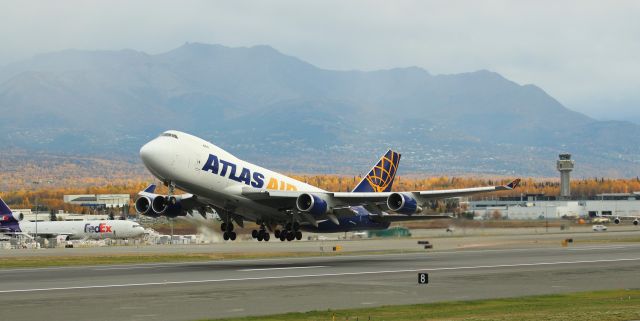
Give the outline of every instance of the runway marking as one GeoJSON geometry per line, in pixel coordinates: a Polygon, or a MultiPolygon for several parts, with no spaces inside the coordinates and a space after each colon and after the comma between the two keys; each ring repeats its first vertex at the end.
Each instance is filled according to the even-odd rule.
{"type": "Polygon", "coordinates": [[[135,266],[121,266],[111,267],[93,268],[93,270],[98,271],[119,270],[142,269],[155,268],[162,268],[175,267],[171,265],[165,265],[145,266],[137,266],[133,265],[135,266]]]}
{"type": "Polygon", "coordinates": [[[232,309],[226,311],[228,312],[243,312],[246,310],[243,308],[236,308],[232,309]]]}
{"type": "MultiPolygon", "coordinates": [[[[70,266],[32,268],[24,268],[0,269],[0,274],[6,273],[25,272],[38,272],[50,270],[81,269],[108,270],[128,269],[137,268],[135,269],[166,267],[172,267],[186,265],[199,265],[218,264],[220,265],[253,262],[263,262],[276,261],[281,262],[283,258],[265,258],[261,259],[245,259],[196,261],[153,263],[145,263],[122,265],[92,265],[70,266]]],[[[398,256],[417,257],[428,257],[434,255],[465,254],[470,254],[488,252],[524,252],[547,251],[556,251],[577,250],[582,248],[537,247],[537,248],[488,249],[481,250],[475,249],[458,249],[443,251],[381,254],[368,254],[360,255],[356,253],[352,255],[336,256],[322,256],[296,257],[284,258],[289,261],[300,260],[338,260],[358,258],[369,258],[398,256]]],[[[611,247],[585,248],[585,250],[592,249],[602,249],[617,248],[621,246],[613,244],[611,247]]],[[[640,247],[640,245],[626,245],[625,248],[640,247]]]]}
{"type": "Polygon", "coordinates": [[[266,268],[260,268],[240,269],[236,271],[240,271],[247,272],[254,271],[262,271],[279,270],[300,269],[305,269],[322,268],[329,267],[320,265],[318,266],[304,266],[286,267],[266,268]]]}
{"type": "Polygon", "coordinates": [[[627,246],[605,246],[601,247],[592,247],[574,248],[570,248],[567,250],[576,251],[597,250],[601,250],[618,249],[623,249],[629,247],[627,246]]]}
{"type": "Polygon", "coordinates": [[[138,283],[98,285],[63,287],[40,288],[24,289],[0,290],[0,294],[9,293],[34,292],[72,290],[110,288],[133,287],[163,285],[176,285],[191,284],[212,283],[238,281],[254,281],[274,279],[283,279],[310,278],[340,276],[403,273],[423,271],[437,271],[460,270],[504,268],[513,267],[541,266],[571,264],[599,263],[628,262],[640,261],[640,258],[624,258],[622,259],[612,259],[548,262],[528,263],[489,265],[452,267],[408,269],[398,270],[368,271],[335,273],[313,274],[297,275],[271,276],[236,278],[197,280],[138,283]]]}

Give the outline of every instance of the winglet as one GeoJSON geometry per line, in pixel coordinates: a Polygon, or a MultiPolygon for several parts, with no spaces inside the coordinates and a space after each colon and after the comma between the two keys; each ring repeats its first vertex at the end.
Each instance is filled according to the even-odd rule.
{"type": "Polygon", "coordinates": [[[519,178],[518,178],[516,179],[510,183],[505,186],[509,188],[510,189],[515,189],[520,183],[521,179],[519,178]]]}
{"type": "Polygon", "coordinates": [[[156,189],[156,185],[154,184],[150,184],[145,190],[144,188],[144,192],[150,193],[154,193],[155,189],[156,189]]]}

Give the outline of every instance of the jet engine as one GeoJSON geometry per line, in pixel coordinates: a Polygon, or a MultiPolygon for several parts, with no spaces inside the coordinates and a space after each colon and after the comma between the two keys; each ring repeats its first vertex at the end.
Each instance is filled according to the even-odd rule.
{"type": "Polygon", "coordinates": [[[418,206],[416,201],[411,194],[403,193],[391,193],[387,199],[387,205],[390,210],[397,213],[410,215],[421,212],[422,208],[418,206]]]}
{"type": "Polygon", "coordinates": [[[299,211],[306,212],[315,215],[321,215],[326,214],[328,209],[327,202],[316,195],[306,193],[298,196],[296,202],[296,206],[299,211]]]}
{"type": "Polygon", "coordinates": [[[612,221],[616,224],[620,224],[621,222],[620,218],[617,217],[612,221]]]}
{"type": "Polygon", "coordinates": [[[168,198],[167,196],[155,194],[147,194],[149,195],[139,197],[135,203],[136,212],[142,215],[153,217],[165,216],[170,217],[185,216],[187,213],[183,209],[179,199],[174,197],[168,198]]]}
{"type": "Polygon", "coordinates": [[[636,226],[640,224],[640,221],[637,219],[636,218],[633,222],[633,225],[637,225],[636,226]]]}
{"type": "Polygon", "coordinates": [[[167,209],[169,204],[168,204],[166,196],[160,195],[158,195],[153,198],[151,205],[153,211],[157,214],[164,214],[167,209]]]}
{"type": "Polygon", "coordinates": [[[151,202],[149,198],[144,196],[142,196],[137,199],[135,203],[135,208],[136,212],[140,214],[145,215],[149,214],[149,213],[151,209],[151,202]]]}

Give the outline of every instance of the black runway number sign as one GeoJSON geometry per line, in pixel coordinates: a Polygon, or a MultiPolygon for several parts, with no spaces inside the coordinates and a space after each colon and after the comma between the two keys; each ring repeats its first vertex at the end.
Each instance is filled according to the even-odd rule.
{"type": "Polygon", "coordinates": [[[418,284],[422,285],[424,284],[428,284],[429,282],[429,277],[428,273],[418,273],[418,284]]]}

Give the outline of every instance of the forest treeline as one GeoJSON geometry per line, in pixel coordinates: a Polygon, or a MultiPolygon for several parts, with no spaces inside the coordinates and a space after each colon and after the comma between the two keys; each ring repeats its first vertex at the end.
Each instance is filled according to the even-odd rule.
{"type": "MultiPolygon", "coordinates": [[[[61,184],[36,184],[28,187],[24,186],[15,189],[3,191],[0,195],[12,208],[28,208],[35,209],[36,203],[41,211],[62,210],[73,213],[86,213],[88,209],[75,205],[63,203],[63,194],[129,194],[133,203],[137,193],[148,185],[149,181],[137,179],[124,179],[106,183],[102,180],[95,179],[89,186],[77,187],[61,184]]],[[[397,177],[393,186],[393,191],[430,190],[486,186],[506,184],[512,179],[500,178],[493,178],[453,177],[442,176],[438,177],[397,177]]],[[[618,179],[593,178],[573,180],[571,184],[572,195],[585,198],[591,197],[601,193],[621,193],[640,192],[640,179],[618,179]]],[[[548,196],[555,196],[559,194],[559,181],[527,178],[522,180],[520,187],[512,191],[504,191],[476,196],[476,199],[510,196],[519,196],[523,194],[544,194],[548,196]]],[[[294,178],[330,191],[351,191],[362,178],[353,176],[323,175],[290,175],[294,178]]],[[[159,186],[158,193],[166,193],[166,187],[159,186]]],[[[134,213],[132,203],[128,213],[134,213]]]]}

